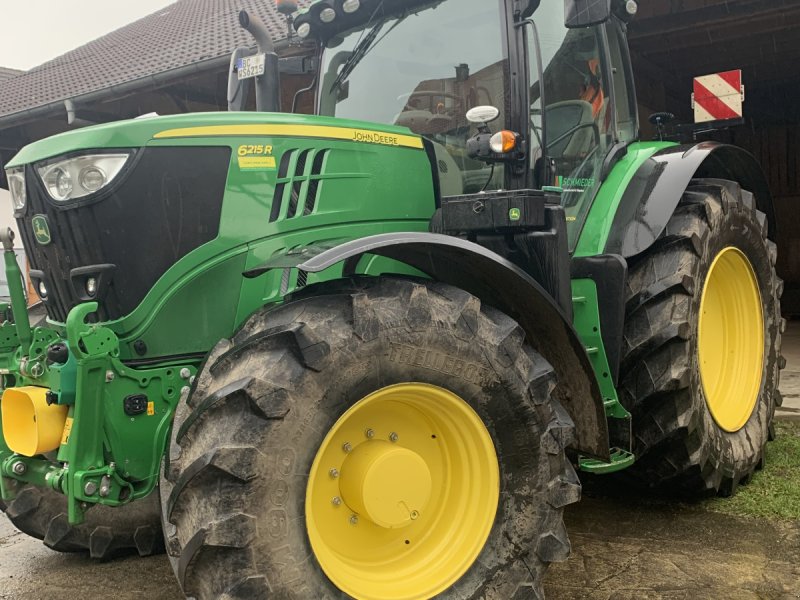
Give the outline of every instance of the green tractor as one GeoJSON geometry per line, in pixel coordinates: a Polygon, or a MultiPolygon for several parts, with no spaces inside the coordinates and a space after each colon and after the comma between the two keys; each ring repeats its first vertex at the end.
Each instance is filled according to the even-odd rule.
{"type": "MultiPolygon", "coordinates": [[[[296,37],[316,47],[316,116],[279,113],[277,85],[281,68],[262,23],[240,15],[266,57],[233,56],[242,73],[255,72],[259,111],[144,118],[75,130],[26,146],[6,167],[14,211],[48,319],[31,327],[9,234],[3,235],[14,317],[0,326],[2,382],[1,507],[19,529],[62,551],[86,550],[98,559],[134,549],[144,556],[165,547],[182,589],[190,597],[398,600],[437,598],[540,598],[546,565],[570,554],[562,510],[581,496],[577,469],[596,474],[618,472],[669,493],[730,495],[762,465],[779,396],[781,283],[776,274],[775,218],[765,177],[750,154],[726,144],[641,141],[625,30],[637,6],[632,0],[319,0],[293,18],[296,37]]],[[[231,107],[241,108],[245,89],[232,82],[231,107]]]]}

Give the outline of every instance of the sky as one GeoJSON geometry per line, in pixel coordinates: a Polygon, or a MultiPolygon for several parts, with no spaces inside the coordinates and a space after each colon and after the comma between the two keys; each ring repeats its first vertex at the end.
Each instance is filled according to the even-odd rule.
{"type": "Polygon", "coordinates": [[[173,0],[0,0],[0,66],[26,70],[45,62],[173,3],[173,0]]]}

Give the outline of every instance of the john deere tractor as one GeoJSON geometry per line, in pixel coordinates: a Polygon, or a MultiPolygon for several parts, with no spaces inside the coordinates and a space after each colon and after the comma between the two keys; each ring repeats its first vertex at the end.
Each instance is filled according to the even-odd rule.
{"type": "MultiPolygon", "coordinates": [[[[286,63],[275,56],[263,23],[241,14],[265,56],[238,49],[231,62],[242,77],[255,73],[259,110],[135,119],[72,131],[28,145],[5,167],[17,222],[48,319],[30,326],[9,234],[3,236],[14,316],[0,327],[2,379],[1,506],[14,525],[58,551],[85,550],[99,559],[132,549],[146,556],[163,543],[185,595],[196,598],[516,599],[541,597],[544,569],[571,551],[561,514],[582,492],[575,468],[595,475],[627,469],[628,477],[671,494],[731,494],[762,465],[778,395],[781,330],[773,208],[764,176],[751,155],[730,145],[641,140],[625,30],[637,6],[632,0],[320,0],[293,17],[295,42],[314,47],[316,114],[279,113],[277,83],[286,63]]],[[[230,87],[232,108],[242,108],[245,95],[237,76],[230,87]]]]}

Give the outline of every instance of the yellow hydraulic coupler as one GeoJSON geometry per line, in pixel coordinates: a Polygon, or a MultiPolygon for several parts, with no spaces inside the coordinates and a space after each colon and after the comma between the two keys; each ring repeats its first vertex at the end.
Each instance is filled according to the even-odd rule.
{"type": "Polygon", "coordinates": [[[33,456],[55,450],[60,447],[67,415],[68,407],[63,405],[48,405],[46,398],[48,388],[32,386],[7,388],[3,393],[0,405],[2,412],[2,432],[6,444],[13,452],[26,456],[33,456]]]}

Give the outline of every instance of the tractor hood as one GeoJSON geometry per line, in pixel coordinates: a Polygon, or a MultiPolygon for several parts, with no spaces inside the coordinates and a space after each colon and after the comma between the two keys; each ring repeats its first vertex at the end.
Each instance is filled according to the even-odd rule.
{"type": "MultiPolygon", "coordinates": [[[[82,302],[98,302],[97,320],[113,323],[127,353],[140,357],[206,350],[233,325],[243,273],[249,261],[259,264],[276,252],[298,244],[399,230],[425,230],[435,207],[435,185],[431,162],[421,139],[404,128],[313,116],[245,112],[237,113],[207,113],[136,119],[80,129],[25,146],[7,167],[15,179],[14,216],[31,265],[30,276],[53,322],[65,323],[70,310],[82,302]],[[209,323],[208,314],[217,315],[205,338],[195,334],[198,322],[209,323]],[[161,332],[179,323],[187,333],[169,338],[161,332]],[[236,266],[217,267],[228,260],[236,266]],[[138,351],[129,344],[141,340],[138,351]]],[[[249,294],[243,317],[266,300],[262,279],[261,289],[249,294]]]]}
{"type": "Polygon", "coordinates": [[[367,122],[311,116],[278,113],[228,112],[215,112],[135,119],[93,126],[64,133],[35,142],[26,146],[5,166],[9,168],[32,163],[69,153],[83,150],[143,147],[154,141],[181,138],[260,135],[300,137],[345,140],[369,144],[422,148],[422,139],[406,128],[383,125],[367,122]]]}

